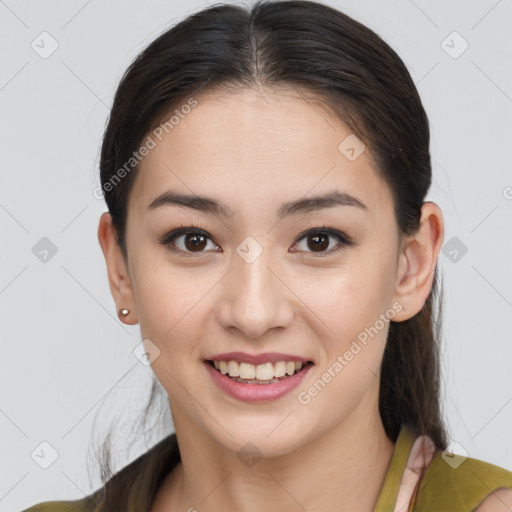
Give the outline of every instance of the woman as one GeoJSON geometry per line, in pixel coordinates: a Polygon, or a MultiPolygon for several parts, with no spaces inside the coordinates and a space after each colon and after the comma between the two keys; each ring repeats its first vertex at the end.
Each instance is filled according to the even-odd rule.
{"type": "Polygon", "coordinates": [[[214,6],[192,15],[151,43],[130,66],[118,87],[101,151],[101,181],[109,211],[101,216],[97,235],[106,260],[111,291],[122,322],[140,325],[148,362],[168,395],[176,434],[167,437],[111,478],[96,493],[79,501],[43,503],[28,511],[196,511],[236,510],[379,511],[436,510],[494,512],[512,507],[512,472],[485,462],[447,453],[447,435],[440,411],[438,336],[434,301],[437,291],[437,259],[444,238],[443,215],[434,203],[424,201],[431,182],[428,120],[413,82],[401,59],[374,32],[338,11],[314,1],[259,2],[250,9],[226,5],[214,6]]]}

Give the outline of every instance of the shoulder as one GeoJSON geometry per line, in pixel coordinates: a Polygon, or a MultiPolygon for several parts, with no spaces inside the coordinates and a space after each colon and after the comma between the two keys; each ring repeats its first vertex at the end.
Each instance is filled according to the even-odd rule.
{"type": "Polygon", "coordinates": [[[22,512],[100,512],[102,508],[104,489],[102,485],[99,489],[82,498],[74,500],[53,500],[39,503],[21,511],[22,512]]]}
{"type": "Polygon", "coordinates": [[[512,489],[499,489],[495,491],[484,500],[476,510],[475,512],[509,512],[512,508],[512,489]]]}
{"type": "Polygon", "coordinates": [[[82,499],[70,501],[49,501],[40,503],[32,506],[22,511],[23,512],[93,512],[97,509],[97,505],[90,496],[82,499]]]}
{"type": "MultiPolygon", "coordinates": [[[[127,510],[131,503],[147,503],[153,499],[154,483],[163,479],[165,475],[179,462],[180,456],[175,433],[172,433],[157,443],[118,472],[104,485],[91,494],[81,499],[72,501],[50,501],[37,504],[20,512],[101,512],[105,510],[127,510]]],[[[145,509],[143,505],[140,509],[145,509]]]]}
{"type": "Polygon", "coordinates": [[[504,503],[509,505],[512,494],[512,472],[506,469],[481,460],[450,453],[437,451],[435,454],[420,483],[414,510],[455,510],[459,511],[497,512],[510,510],[504,503]]]}

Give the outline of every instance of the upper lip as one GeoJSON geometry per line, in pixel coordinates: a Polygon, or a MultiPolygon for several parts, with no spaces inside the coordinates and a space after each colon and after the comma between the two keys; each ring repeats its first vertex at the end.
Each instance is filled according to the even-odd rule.
{"type": "Polygon", "coordinates": [[[271,352],[256,354],[250,354],[243,352],[230,352],[226,353],[217,354],[208,358],[208,360],[215,361],[234,361],[257,365],[263,364],[268,362],[273,363],[280,361],[297,361],[305,363],[313,360],[296,355],[271,352]]]}

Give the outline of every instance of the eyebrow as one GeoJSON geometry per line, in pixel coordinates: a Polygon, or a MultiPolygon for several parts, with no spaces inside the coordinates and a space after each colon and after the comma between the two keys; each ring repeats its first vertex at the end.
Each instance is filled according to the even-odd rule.
{"type": "MultiPolygon", "coordinates": [[[[347,206],[356,207],[366,211],[367,206],[355,197],[347,193],[335,190],[320,195],[303,198],[293,201],[283,203],[277,211],[277,218],[280,220],[287,216],[292,215],[303,214],[323,209],[341,206],[347,206]]],[[[148,206],[148,210],[154,210],[166,206],[180,206],[189,208],[209,214],[228,218],[232,218],[234,214],[233,210],[229,207],[212,198],[201,195],[182,194],[171,190],[168,190],[153,200],[148,206]]]]}

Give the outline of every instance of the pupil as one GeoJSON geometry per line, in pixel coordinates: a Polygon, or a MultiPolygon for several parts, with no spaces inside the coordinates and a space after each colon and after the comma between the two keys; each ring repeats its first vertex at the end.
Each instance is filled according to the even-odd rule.
{"type": "Polygon", "coordinates": [[[192,249],[203,249],[206,244],[204,239],[205,239],[206,238],[202,235],[194,234],[190,235],[187,235],[186,238],[185,244],[189,250],[192,249]],[[203,239],[203,240],[198,243],[197,240],[199,239],[203,239]]]}
{"type": "Polygon", "coordinates": [[[314,245],[309,248],[314,248],[318,249],[318,248],[322,249],[326,249],[327,248],[329,244],[328,240],[328,236],[324,234],[316,234],[310,236],[310,240],[314,240],[316,241],[314,245]],[[324,243],[317,244],[318,240],[323,238],[324,239],[324,243]]]}

